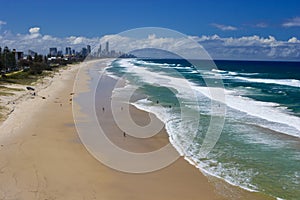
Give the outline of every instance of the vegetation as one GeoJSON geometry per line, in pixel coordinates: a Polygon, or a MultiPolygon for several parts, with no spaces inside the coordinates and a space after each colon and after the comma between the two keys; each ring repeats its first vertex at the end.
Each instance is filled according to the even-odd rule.
{"type": "Polygon", "coordinates": [[[0,91],[0,96],[8,96],[15,95],[13,93],[2,91],[0,91]]]}
{"type": "Polygon", "coordinates": [[[7,109],[6,108],[2,106],[0,106],[0,121],[4,119],[4,115],[1,113],[3,112],[7,109]]]}
{"type": "Polygon", "coordinates": [[[21,58],[17,61],[15,55],[15,50],[11,51],[8,47],[5,47],[2,52],[2,48],[0,46],[0,73],[1,71],[0,83],[13,83],[20,84],[29,85],[36,81],[40,78],[42,78],[49,74],[50,71],[55,71],[55,69],[75,62],[80,61],[80,58],[71,60],[67,59],[63,59],[63,57],[59,57],[49,61],[50,56],[46,56],[40,55],[36,53],[34,56],[28,55],[26,59],[21,58]]]}
{"type": "MultiPolygon", "coordinates": [[[[11,51],[7,46],[3,50],[0,46],[0,96],[7,96],[14,95],[15,92],[24,90],[25,89],[6,87],[5,83],[19,84],[24,85],[31,85],[36,82],[40,79],[49,76],[53,76],[53,73],[57,71],[61,67],[80,61],[84,60],[85,57],[71,57],[64,59],[63,56],[52,58],[54,57],[36,54],[33,56],[29,55],[23,58],[22,54],[19,55],[15,50],[11,51]]],[[[4,120],[7,111],[6,107],[0,105],[0,121],[4,120]]]]}
{"type": "Polygon", "coordinates": [[[12,92],[17,91],[24,91],[24,89],[18,88],[8,87],[1,85],[0,86],[0,90],[3,91],[14,91],[12,92]]]}
{"type": "Polygon", "coordinates": [[[2,52],[2,48],[0,46],[0,70],[1,72],[8,69],[9,68],[16,68],[17,66],[15,58],[15,54],[8,49],[8,47],[5,47],[2,52]]]}

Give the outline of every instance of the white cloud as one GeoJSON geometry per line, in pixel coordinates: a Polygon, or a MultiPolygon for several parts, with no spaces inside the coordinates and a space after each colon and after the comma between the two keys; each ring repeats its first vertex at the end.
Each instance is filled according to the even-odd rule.
{"type": "Polygon", "coordinates": [[[2,27],[2,26],[8,24],[4,21],[0,20],[0,31],[2,27]]]}
{"type": "Polygon", "coordinates": [[[216,34],[211,36],[202,35],[201,37],[196,37],[198,36],[190,37],[193,39],[198,41],[199,42],[207,41],[212,40],[221,40],[221,38],[217,35],[216,34]]]}
{"type": "Polygon", "coordinates": [[[0,26],[8,24],[4,21],[0,20],[0,26]]]}
{"type": "Polygon", "coordinates": [[[293,37],[289,39],[288,42],[291,43],[300,43],[300,39],[299,41],[296,37],[293,37]]]}
{"type": "MultiPolygon", "coordinates": [[[[217,35],[207,36],[206,34],[201,36],[188,36],[188,38],[195,41],[205,48],[209,55],[215,59],[235,59],[258,60],[300,60],[300,41],[296,38],[292,38],[288,40],[277,40],[274,36],[262,37],[257,35],[240,37],[221,37],[217,35]]],[[[200,49],[194,43],[183,38],[171,38],[155,36],[148,37],[144,39],[135,40],[133,39],[119,36],[109,35],[111,36],[106,36],[101,39],[102,45],[106,41],[110,41],[110,46],[113,48],[123,50],[126,52],[127,49],[132,48],[138,49],[155,47],[170,51],[171,52],[178,52],[186,55],[191,54],[192,55],[195,50],[200,49]]]]}
{"type": "Polygon", "coordinates": [[[14,34],[9,31],[5,31],[4,33],[0,34],[0,46],[7,46],[12,49],[15,48],[26,53],[29,49],[37,52],[43,54],[49,54],[49,47],[56,47],[60,50],[65,50],[65,47],[70,46],[78,51],[80,51],[82,47],[86,47],[87,44],[94,45],[94,46],[98,45],[100,38],[93,38],[77,37],[73,36],[69,37],[56,37],[49,35],[41,35],[39,27],[34,27],[30,28],[28,34],[14,34]],[[80,39],[77,38],[82,38],[80,44],[80,39]]]}
{"type": "Polygon", "coordinates": [[[260,28],[264,28],[268,27],[268,24],[267,24],[263,22],[259,23],[254,26],[260,28]]]}
{"type": "Polygon", "coordinates": [[[151,39],[149,40],[154,39],[156,38],[156,35],[154,34],[150,34],[149,36],[148,34],[148,39],[151,39]]]}
{"type": "Polygon", "coordinates": [[[211,24],[211,25],[223,31],[232,31],[237,30],[237,27],[226,25],[218,24],[215,23],[211,24]]]}
{"type": "Polygon", "coordinates": [[[49,35],[45,35],[41,38],[44,40],[55,40],[55,38],[49,35]]]}
{"type": "Polygon", "coordinates": [[[39,27],[33,27],[29,29],[30,34],[35,34],[39,33],[40,29],[39,27]]]}
{"type": "Polygon", "coordinates": [[[29,32],[30,34],[26,36],[26,39],[34,39],[42,36],[41,35],[40,32],[39,34],[40,28],[38,27],[33,27],[29,29],[29,32]]]}
{"type": "Polygon", "coordinates": [[[299,27],[300,25],[300,17],[296,17],[292,19],[291,19],[281,25],[284,27],[299,27]]]}
{"type": "Polygon", "coordinates": [[[265,37],[261,37],[257,35],[240,37],[221,37],[216,35],[189,36],[186,38],[182,37],[162,37],[158,35],[151,34],[142,38],[136,39],[118,35],[107,35],[101,38],[97,37],[89,38],[81,36],[57,37],[49,35],[42,35],[38,26],[30,29],[29,34],[14,34],[8,31],[6,31],[0,35],[0,42],[1,46],[7,46],[10,48],[15,48],[27,53],[28,48],[43,54],[47,54],[50,47],[56,47],[60,50],[65,50],[65,47],[69,46],[73,49],[79,51],[87,45],[91,45],[92,48],[97,47],[98,48],[101,43],[103,48],[106,41],[110,42],[110,48],[119,51],[128,52],[127,49],[134,49],[151,48],[151,47],[164,49],[173,52],[178,52],[185,55],[193,55],[196,49],[200,47],[196,44],[201,44],[211,56],[216,59],[246,59],[255,60],[259,59],[270,60],[300,60],[300,41],[295,37],[293,37],[288,40],[277,40],[274,36],[265,37]]]}
{"type": "Polygon", "coordinates": [[[78,44],[82,44],[84,41],[84,37],[74,37],[76,38],[70,37],[73,39],[74,39],[72,43],[72,44],[76,44],[74,45],[78,44]]]}
{"type": "Polygon", "coordinates": [[[236,38],[231,37],[223,38],[216,36],[204,36],[198,37],[198,39],[194,37],[210,54],[213,58],[220,59],[238,59],[261,60],[296,60],[300,61],[300,41],[296,38],[292,38],[286,41],[278,40],[275,37],[271,36],[265,38],[254,35],[252,36],[247,36],[236,38]]]}

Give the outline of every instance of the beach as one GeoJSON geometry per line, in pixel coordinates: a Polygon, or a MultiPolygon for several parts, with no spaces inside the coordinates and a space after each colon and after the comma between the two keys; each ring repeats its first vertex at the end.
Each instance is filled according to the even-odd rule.
{"type": "MultiPolygon", "coordinates": [[[[80,199],[108,199],[112,200],[127,199],[201,199],[205,200],[234,199],[266,199],[258,194],[245,191],[203,175],[200,171],[181,157],[171,165],[155,172],[139,174],[134,174],[119,172],[104,165],[92,156],[80,141],[74,124],[72,112],[73,88],[74,81],[80,65],[75,65],[55,75],[51,84],[39,91],[38,95],[46,97],[46,99],[36,97],[19,103],[0,128],[0,160],[0,199],[65,199],[75,200],[80,199]]],[[[105,128],[110,133],[109,137],[114,143],[127,150],[138,150],[138,152],[147,152],[160,147],[168,143],[168,135],[164,129],[153,138],[149,138],[142,142],[129,136],[124,137],[123,133],[116,126],[108,111],[109,99],[105,94],[102,98],[107,112],[98,111],[98,116],[105,118],[105,128]]],[[[149,113],[137,109],[131,105],[131,113],[133,118],[140,119],[139,124],[147,124],[149,113]]],[[[106,61],[102,61],[99,67],[106,67],[106,61]]],[[[108,77],[106,84],[112,83],[108,77]]],[[[107,85],[107,89],[112,88],[107,85]]]]}

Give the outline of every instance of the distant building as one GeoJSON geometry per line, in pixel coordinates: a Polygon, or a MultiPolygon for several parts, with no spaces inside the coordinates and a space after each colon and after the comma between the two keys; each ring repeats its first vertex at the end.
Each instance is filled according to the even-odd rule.
{"type": "Polygon", "coordinates": [[[15,56],[15,60],[18,61],[22,59],[23,59],[24,55],[24,53],[20,51],[16,51],[15,53],[14,51],[15,56]]]}
{"type": "Polygon", "coordinates": [[[92,54],[92,56],[100,58],[113,58],[121,56],[125,57],[130,56],[132,55],[127,55],[119,51],[114,50],[110,50],[109,46],[109,42],[108,40],[105,44],[105,48],[103,49],[102,50],[102,46],[100,43],[98,50],[92,54]]]}
{"type": "Polygon", "coordinates": [[[98,55],[100,58],[102,50],[101,43],[98,49],[98,55]]]}
{"type": "Polygon", "coordinates": [[[24,56],[23,52],[19,51],[16,51],[16,49],[13,49],[12,52],[14,54],[16,62],[20,60],[21,59],[23,59],[23,54],[24,56]]]}
{"type": "Polygon", "coordinates": [[[109,42],[107,40],[105,50],[107,54],[109,51],[109,42]]]}
{"type": "Polygon", "coordinates": [[[49,52],[50,56],[57,56],[58,52],[57,53],[57,48],[55,47],[53,47],[49,49],[49,52]]]}
{"type": "Polygon", "coordinates": [[[57,56],[61,57],[63,55],[63,51],[59,50],[61,51],[57,51],[57,56]]]}
{"type": "Polygon", "coordinates": [[[34,57],[37,53],[35,51],[29,50],[28,51],[28,56],[34,57]]]}
{"type": "Polygon", "coordinates": [[[91,52],[91,46],[89,45],[87,45],[87,53],[90,54],[91,52]]]}
{"type": "Polygon", "coordinates": [[[86,57],[88,55],[88,51],[87,48],[82,48],[81,53],[82,56],[86,57]]]}
{"type": "Polygon", "coordinates": [[[65,55],[72,55],[72,52],[71,47],[66,47],[66,50],[65,55]]]}

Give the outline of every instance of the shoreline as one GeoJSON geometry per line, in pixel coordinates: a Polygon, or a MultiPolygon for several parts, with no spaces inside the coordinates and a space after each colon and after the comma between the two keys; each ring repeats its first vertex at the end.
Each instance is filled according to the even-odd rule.
{"type": "MultiPolygon", "coordinates": [[[[203,175],[198,169],[190,164],[182,157],[171,165],[158,171],[144,174],[130,174],[117,171],[106,166],[94,158],[83,145],[76,130],[73,118],[74,101],[71,100],[79,94],[71,95],[74,91],[74,80],[79,78],[77,74],[81,64],[62,71],[61,76],[55,76],[52,83],[46,88],[41,90],[40,94],[47,97],[46,99],[37,98],[21,102],[17,108],[1,126],[0,167],[0,199],[59,199],[63,200],[92,199],[108,199],[112,200],[127,199],[160,199],[165,200],[170,199],[174,200],[187,199],[240,199],[261,199],[253,198],[253,193],[232,193],[227,197],[222,197],[222,191],[228,191],[227,186],[203,175]]],[[[140,142],[133,138],[127,137],[125,143],[122,133],[118,128],[111,126],[112,118],[107,117],[109,112],[103,113],[100,108],[100,115],[108,122],[107,129],[116,143],[129,150],[137,149],[143,152],[158,148],[168,142],[168,135],[165,133],[144,142],[140,142]]],[[[133,113],[140,123],[147,123],[145,116],[149,116],[149,113],[133,108],[133,113]]],[[[88,75],[79,89],[83,92],[89,92],[88,82],[94,79],[88,75]]],[[[102,67],[106,67],[108,60],[101,60],[102,67]]],[[[85,114],[80,117],[85,120],[85,114]]]]}
{"type": "MultiPolygon", "coordinates": [[[[178,160],[182,160],[190,165],[190,166],[186,168],[192,168],[197,170],[197,172],[203,176],[207,180],[207,184],[212,186],[216,189],[217,188],[221,188],[221,192],[215,191],[213,193],[218,194],[219,198],[226,199],[230,199],[234,196],[239,199],[241,198],[244,199],[275,199],[271,197],[261,193],[257,191],[254,191],[248,190],[239,186],[228,182],[222,178],[206,172],[198,166],[195,162],[190,160],[189,158],[185,156],[181,156],[178,160]],[[222,194],[220,194],[226,190],[226,195],[222,194]]],[[[146,116],[150,114],[155,115],[155,114],[137,107],[134,105],[130,104],[130,107],[135,107],[132,109],[138,110],[138,112],[142,112],[146,113],[146,116]]],[[[163,139],[168,141],[163,143],[171,142],[170,141],[170,137],[165,128],[164,127],[164,132],[166,136],[166,137],[163,139]]],[[[117,145],[127,150],[129,150],[123,147],[125,146],[120,145],[119,141],[117,141],[117,145]]],[[[133,116],[132,117],[134,118],[136,114],[134,112],[131,112],[133,116]]],[[[112,80],[116,78],[113,76],[109,76],[112,80]]],[[[155,117],[162,123],[164,122],[160,121],[156,115],[155,117]]],[[[91,78],[95,80],[95,77],[91,78]]],[[[101,119],[101,113],[100,116],[98,115],[101,119]]],[[[136,151],[139,152],[144,152],[142,151],[136,151]]],[[[172,148],[176,149],[175,147],[172,148]]],[[[146,124],[150,122],[145,123],[146,124]]],[[[172,142],[171,143],[173,146],[172,142]]],[[[136,147],[139,148],[141,147],[136,147]]],[[[170,166],[166,167],[167,168],[170,166]]]]}
{"type": "Polygon", "coordinates": [[[39,95],[39,91],[41,91],[47,89],[53,82],[57,80],[63,71],[68,70],[74,66],[81,65],[79,64],[69,64],[69,65],[61,67],[56,71],[51,72],[43,77],[40,77],[37,81],[32,84],[26,84],[8,83],[4,83],[0,84],[3,88],[5,88],[3,92],[7,92],[11,95],[7,95],[1,96],[0,106],[2,107],[2,111],[1,109],[0,114],[2,117],[0,120],[0,127],[19,106],[25,101],[37,98],[42,98],[44,97],[39,95]],[[29,91],[31,90],[26,89],[27,86],[31,87],[35,89],[35,91],[29,91]],[[33,95],[33,92],[35,92],[36,95],[33,95]],[[9,91],[4,91],[7,90],[9,91]]]}
{"type": "MultiPolygon", "coordinates": [[[[176,143],[171,139],[173,138],[169,136],[170,134],[168,133],[168,139],[173,146],[183,159],[187,162],[192,166],[199,170],[199,173],[203,174],[211,183],[213,183],[216,188],[221,186],[219,185],[223,185],[222,187],[226,188],[225,194],[226,193],[228,194],[224,195],[224,194],[219,195],[226,199],[231,199],[233,194],[240,196],[238,199],[242,198],[243,199],[258,199],[265,200],[269,199],[270,200],[276,199],[278,198],[274,197],[264,194],[257,190],[253,190],[233,183],[219,176],[209,172],[199,166],[200,164],[196,162],[193,158],[184,154],[183,151],[180,146],[176,145],[176,143]]],[[[135,104],[133,102],[133,106],[134,106],[138,109],[146,112],[151,113],[157,117],[158,118],[155,114],[150,111],[144,109],[139,107],[135,104]]]]}
{"type": "MultiPolygon", "coordinates": [[[[121,172],[111,168],[109,169],[115,171],[120,180],[124,180],[125,186],[138,193],[129,199],[153,199],[151,196],[153,190],[157,191],[155,197],[157,199],[182,199],[186,198],[191,199],[226,199],[215,192],[214,186],[209,182],[207,177],[200,173],[198,169],[191,165],[182,157],[181,157],[170,165],[156,171],[145,173],[134,174],[121,172]],[[147,188],[140,188],[140,186],[147,185],[147,188]],[[166,191],[162,193],[161,186],[166,191]],[[148,181],[146,180],[151,180],[150,186],[148,181]],[[144,193],[139,193],[141,189],[144,193]]],[[[96,91],[97,101],[101,103],[95,105],[97,109],[96,112],[101,128],[106,131],[106,135],[110,140],[113,143],[123,150],[138,153],[145,153],[157,150],[169,143],[169,136],[164,128],[157,134],[151,138],[141,139],[128,135],[124,136],[122,131],[115,123],[110,109],[111,93],[115,86],[115,80],[111,77],[104,75],[100,81],[104,81],[99,85],[105,85],[105,87],[96,88],[100,91],[98,97],[96,91]]],[[[85,107],[84,103],[88,105],[92,102],[85,102],[83,99],[87,98],[86,93],[93,93],[94,86],[88,85],[97,80],[97,75],[90,77],[86,74],[92,75],[96,74],[95,71],[99,71],[101,69],[92,69],[92,67],[81,73],[85,77],[80,81],[85,84],[82,95],[79,91],[75,92],[76,94],[74,101],[77,105],[74,108],[80,110],[82,118],[78,121],[80,123],[93,120],[87,117],[87,112],[91,111],[90,108],[85,107]],[[81,99],[76,99],[81,97],[81,99]]],[[[149,115],[155,115],[139,109],[134,106],[129,104],[130,113],[132,118],[137,124],[146,125],[149,123],[149,115]]],[[[87,147],[89,152],[93,152],[92,147],[87,147]]],[[[123,191],[123,195],[131,195],[126,192],[128,191],[123,191]]],[[[128,103],[122,104],[118,105],[122,108],[128,103]]],[[[86,134],[88,134],[93,128],[87,130],[86,134]]],[[[165,125],[160,120],[156,118],[163,126],[165,125]]],[[[91,125],[87,123],[88,124],[83,126],[86,128],[91,125]]],[[[102,68],[107,67],[102,62],[102,68]]],[[[97,159],[97,155],[93,155],[96,159],[97,159]]],[[[96,67],[99,68],[99,63],[96,67]]],[[[118,111],[122,113],[121,109],[118,111]]],[[[80,126],[76,129],[80,129],[80,126]]]]}
{"type": "Polygon", "coordinates": [[[14,122],[15,121],[19,122],[24,120],[28,117],[32,116],[36,113],[38,108],[44,104],[44,103],[50,95],[53,95],[59,91],[63,86],[62,84],[56,84],[57,81],[61,81],[66,74],[69,75],[68,73],[75,73],[73,72],[79,69],[80,63],[78,64],[71,64],[50,75],[37,80],[33,86],[35,90],[36,95],[32,95],[32,91],[25,90],[28,85],[10,84],[4,84],[3,86],[12,88],[23,89],[23,90],[15,92],[13,96],[4,96],[5,101],[1,102],[1,103],[5,110],[9,110],[9,112],[5,114],[4,118],[0,122],[0,128],[2,131],[0,138],[4,136],[3,131],[7,131],[7,127],[12,127],[14,122]],[[27,113],[25,117],[24,113],[27,113]]]}

